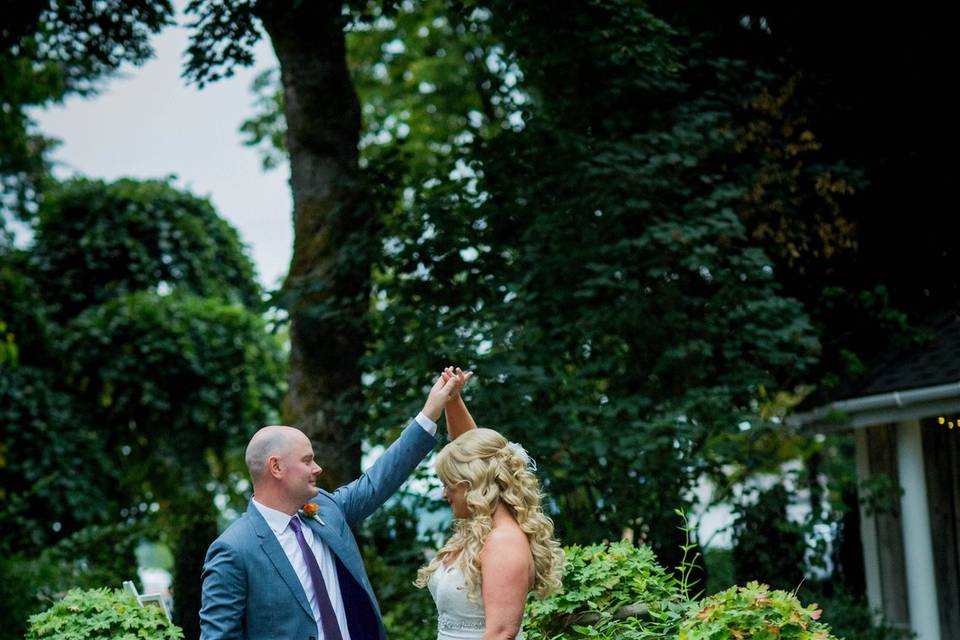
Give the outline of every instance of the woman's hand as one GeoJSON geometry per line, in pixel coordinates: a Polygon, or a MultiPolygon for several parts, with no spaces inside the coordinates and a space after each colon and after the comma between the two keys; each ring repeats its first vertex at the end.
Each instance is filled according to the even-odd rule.
{"type": "Polygon", "coordinates": [[[473,371],[464,372],[460,367],[453,368],[447,367],[441,374],[445,382],[452,378],[456,378],[456,384],[451,399],[458,398],[467,381],[474,375],[473,371]]]}
{"type": "Polygon", "coordinates": [[[455,369],[447,369],[442,373],[442,377],[446,377],[448,383],[456,380],[456,385],[453,390],[454,394],[446,405],[444,410],[446,417],[448,436],[452,441],[467,431],[476,428],[476,423],[467,408],[460,393],[468,380],[475,374],[471,371],[463,372],[459,367],[455,369]]]}

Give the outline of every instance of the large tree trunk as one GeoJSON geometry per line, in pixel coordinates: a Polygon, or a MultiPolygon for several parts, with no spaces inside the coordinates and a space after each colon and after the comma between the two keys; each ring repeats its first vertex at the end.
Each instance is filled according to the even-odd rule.
{"type": "Polygon", "coordinates": [[[367,337],[370,265],[367,239],[373,227],[358,178],[358,145],[360,126],[360,107],[347,66],[340,2],[269,0],[258,3],[256,10],[280,60],[291,171],[295,239],[291,265],[284,288],[291,320],[290,335],[289,388],[284,408],[284,420],[303,429],[314,442],[318,463],[325,469],[321,481],[327,487],[338,486],[358,474],[360,454],[357,407],[361,407],[359,359],[363,354],[367,337]]]}

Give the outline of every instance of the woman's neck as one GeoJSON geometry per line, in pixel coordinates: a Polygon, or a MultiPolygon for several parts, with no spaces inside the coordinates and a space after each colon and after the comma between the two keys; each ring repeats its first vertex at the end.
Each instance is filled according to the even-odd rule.
{"type": "Polygon", "coordinates": [[[518,526],[515,518],[511,510],[501,502],[497,507],[492,515],[492,526],[495,528],[499,526],[518,526]]]}

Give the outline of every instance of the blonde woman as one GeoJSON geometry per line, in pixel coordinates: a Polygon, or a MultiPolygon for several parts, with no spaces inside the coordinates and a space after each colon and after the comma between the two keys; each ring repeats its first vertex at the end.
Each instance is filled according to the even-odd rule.
{"type": "MultiPolygon", "coordinates": [[[[451,441],[437,456],[436,469],[444,487],[444,497],[450,503],[455,520],[452,535],[433,560],[418,572],[416,586],[429,588],[438,608],[438,640],[503,640],[520,638],[524,606],[529,591],[542,596],[558,591],[561,583],[563,557],[561,548],[553,538],[553,522],[542,512],[539,485],[533,473],[535,467],[523,448],[490,429],[478,428],[458,393],[445,408],[451,441]]],[[[447,374],[460,377],[460,387],[472,374],[458,370],[447,374]]]]}

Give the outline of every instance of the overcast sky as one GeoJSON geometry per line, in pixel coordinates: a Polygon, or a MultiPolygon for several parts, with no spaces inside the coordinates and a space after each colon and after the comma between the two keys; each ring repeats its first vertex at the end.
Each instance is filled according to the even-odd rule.
{"type": "Polygon", "coordinates": [[[31,112],[43,134],[63,141],[54,154],[56,177],[63,178],[76,174],[109,180],[122,177],[153,178],[177,175],[176,186],[210,198],[219,213],[237,227],[256,264],[261,282],[268,287],[276,286],[288,268],[292,245],[291,200],[286,166],[264,174],[256,151],[242,145],[239,124],[253,112],[250,84],[257,72],[277,65],[268,41],[258,44],[255,67],[241,70],[233,77],[207,86],[202,90],[187,86],[180,77],[182,56],[187,44],[187,29],[170,26],[152,41],[157,55],[140,68],[127,66],[121,76],[107,80],[100,95],[89,99],[70,97],[64,104],[31,112]]]}

